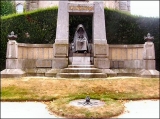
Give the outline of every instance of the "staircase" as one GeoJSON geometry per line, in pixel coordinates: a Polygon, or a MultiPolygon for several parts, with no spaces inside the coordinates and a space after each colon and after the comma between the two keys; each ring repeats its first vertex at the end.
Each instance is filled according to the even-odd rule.
{"type": "Polygon", "coordinates": [[[101,72],[101,70],[98,70],[100,69],[94,67],[94,65],[68,65],[68,68],[66,68],[62,69],[60,73],[57,74],[57,77],[66,78],[106,78],[107,76],[107,74],[101,72]]]}

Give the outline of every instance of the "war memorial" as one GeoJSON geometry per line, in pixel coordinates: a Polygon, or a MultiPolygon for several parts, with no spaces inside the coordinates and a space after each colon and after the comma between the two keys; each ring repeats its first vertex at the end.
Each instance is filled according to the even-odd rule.
{"type": "Polygon", "coordinates": [[[105,78],[109,76],[129,76],[152,77],[159,77],[159,72],[155,68],[155,58],[154,43],[152,42],[154,38],[150,33],[143,35],[148,35],[144,39],[144,44],[140,44],[128,45],[127,44],[121,45],[113,45],[107,43],[105,21],[103,2],[97,1],[92,3],[86,2],[64,1],[60,1],[59,4],[57,22],[56,35],[55,44],[32,44],[18,43],[16,40],[16,33],[12,32],[8,37],[7,49],[6,58],[6,69],[0,72],[2,78],[12,77],[35,76],[57,77],[66,78],[105,78]],[[88,43],[88,39],[85,27],[83,23],[77,24],[77,29],[74,35],[73,42],[69,44],[69,17],[74,14],[79,15],[92,15],[92,41],[88,43]]]}

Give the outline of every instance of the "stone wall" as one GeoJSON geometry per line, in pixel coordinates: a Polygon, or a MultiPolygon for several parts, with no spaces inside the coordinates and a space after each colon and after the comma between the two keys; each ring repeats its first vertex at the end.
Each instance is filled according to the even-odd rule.
{"type": "Polygon", "coordinates": [[[143,50],[144,44],[137,44],[133,45],[109,45],[109,59],[112,60],[134,60],[138,59],[142,60],[143,58],[143,50]]]}
{"type": "Polygon", "coordinates": [[[53,44],[30,44],[18,43],[18,59],[53,59],[53,44]]]}
{"type": "Polygon", "coordinates": [[[109,45],[109,56],[111,69],[121,69],[119,68],[126,69],[126,68],[133,69],[131,68],[136,69],[134,68],[142,69],[143,67],[143,59],[144,45],[142,44],[136,44],[134,45],[109,45]]]}
{"type": "MultiPolygon", "coordinates": [[[[52,44],[32,44],[18,43],[14,40],[9,40],[7,44],[6,65],[6,69],[2,71],[1,72],[1,77],[3,78],[12,77],[33,76],[46,76],[46,72],[48,72],[53,69],[55,68],[52,68],[56,65],[58,66],[64,64],[63,60],[60,64],[55,64],[54,58],[53,53],[54,55],[54,45],[52,44]]],[[[157,77],[159,76],[159,72],[155,70],[155,57],[154,44],[151,42],[145,42],[145,44],[125,45],[108,45],[109,55],[108,59],[110,64],[109,65],[110,67],[106,69],[100,69],[105,73],[111,73],[111,70],[114,75],[129,75],[133,74],[134,76],[151,77],[157,77]]],[[[54,71],[55,75],[61,70],[55,69],[54,71]]],[[[60,60],[61,58],[57,59],[60,60]]]]}

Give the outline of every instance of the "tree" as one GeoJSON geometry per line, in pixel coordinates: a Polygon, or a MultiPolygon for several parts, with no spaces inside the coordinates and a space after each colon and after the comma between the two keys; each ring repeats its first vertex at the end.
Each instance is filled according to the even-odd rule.
{"type": "Polygon", "coordinates": [[[1,9],[1,13],[0,11],[1,15],[2,16],[15,13],[16,11],[14,3],[14,1],[10,1],[6,0],[5,1],[1,1],[1,5],[0,3],[1,9]]]}

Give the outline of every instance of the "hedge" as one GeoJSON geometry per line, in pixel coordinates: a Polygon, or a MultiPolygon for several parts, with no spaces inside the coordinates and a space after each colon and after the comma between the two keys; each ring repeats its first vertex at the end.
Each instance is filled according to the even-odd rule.
{"type": "MultiPolygon", "coordinates": [[[[57,19],[58,7],[51,7],[53,8],[41,9],[37,10],[20,14],[14,14],[2,17],[1,18],[1,49],[0,53],[1,57],[0,61],[1,63],[1,70],[5,69],[6,51],[6,47],[8,39],[7,40],[8,33],[9,35],[11,31],[13,31],[18,35],[17,42],[22,43],[30,43],[43,44],[54,43],[55,41],[56,27],[57,19]],[[26,36],[26,33],[29,33],[30,38],[26,36]]],[[[143,38],[145,34],[145,37],[149,31],[154,38],[154,42],[155,46],[156,62],[156,69],[159,70],[159,63],[160,59],[159,54],[159,18],[146,17],[136,16],[125,13],[118,11],[105,8],[105,15],[106,35],[108,44],[142,44],[145,42],[143,38]]],[[[72,42],[75,30],[78,24],[80,24],[80,23],[84,25],[89,38],[90,42],[92,41],[92,16],[86,15],[88,16],[71,15],[69,21],[69,42],[72,42]]]]}

